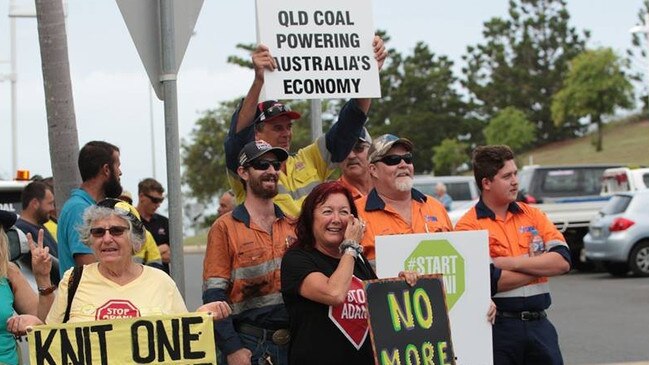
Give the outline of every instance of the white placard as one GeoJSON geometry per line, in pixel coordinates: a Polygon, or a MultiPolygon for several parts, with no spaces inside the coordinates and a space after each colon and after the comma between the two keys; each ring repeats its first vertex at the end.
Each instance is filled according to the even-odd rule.
{"type": "Polygon", "coordinates": [[[258,42],[267,46],[277,62],[278,70],[265,72],[264,91],[266,99],[316,99],[339,98],[380,98],[380,86],[377,63],[374,58],[372,43],[374,36],[374,30],[372,20],[372,5],[370,0],[329,0],[325,1],[305,0],[256,0],[256,17],[258,42]]]}
{"type": "Polygon", "coordinates": [[[396,277],[401,270],[412,270],[421,273],[442,273],[447,295],[446,301],[448,306],[452,341],[458,365],[493,365],[492,342],[492,328],[486,317],[490,302],[490,278],[488,244],[488,230],[479,231],[449,232],[429,234],[416,234],[381,236],[376,236],[376,264],[378,278],[396,277]]]}

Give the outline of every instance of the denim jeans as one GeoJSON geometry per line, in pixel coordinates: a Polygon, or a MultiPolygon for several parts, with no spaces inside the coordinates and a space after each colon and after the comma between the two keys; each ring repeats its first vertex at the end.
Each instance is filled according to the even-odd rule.
{"type": "MultiPolygon", "coordinates": [[[[268,338],[261,338],[241,333],[238,334],[243,343],[244,347],[248,349],[252,352],[251,363],[253,365],[288,365],[288,345],[279,346],[272,342],[272,339],[268,338]],[[269,357],[271,361],[270,363],[265,360],[269,357]]],[[[219,365],[227,364],[227,356],[221,352],[221,356],[219,359],[219,365]]]]}

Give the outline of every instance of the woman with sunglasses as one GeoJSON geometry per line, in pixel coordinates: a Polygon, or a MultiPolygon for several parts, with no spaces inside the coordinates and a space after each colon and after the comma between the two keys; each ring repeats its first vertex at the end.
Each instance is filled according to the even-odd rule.
{"type": "MultiPolygon", "coordinates": [[[[115,199],[106,199],[86,209],[79,232],[83,242],[91,248],[98,262],[84,266],[79,278],[78,285],[72,302],[68,305],[68,292],[71,281],[70,277],[74,269],[68,270],[62,278],[56,298],[46,318],[47,324],[67,322],[63,318],[69,313],[69,322],[80,322],[119,318],[127,318],[153,315],[186,313],[187,309],[181,295],[172,279],[162,271],[134,262],[132,258],[133,252],[138,251],[145,239],[145,233],[142,223],[135,214],[135,208],[125,202],[115,199]],[[129,301],[134,309],[122,311],[120,315],[109,314],[102,309],[125,300],[129,301]]],[[[211,302],[198,308],[197,311],[210,312],[215,320],[221,319],[229,315],[231,310],[226,302],[211,302]]],[[[36,318],[32,318],[35,325],[40,323],[36,318]]]]}

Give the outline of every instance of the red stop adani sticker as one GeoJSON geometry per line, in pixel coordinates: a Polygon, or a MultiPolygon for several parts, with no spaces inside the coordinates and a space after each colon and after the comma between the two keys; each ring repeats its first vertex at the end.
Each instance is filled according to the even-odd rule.
{"type": "Polygon", "coordinates": [[[96,320],[104,320],[122,318],[135,318],[140,317],[140,312],[138,308],[134,306],[131,302],[127,300],[114,299],[110,300],[103,305],[98,308],[96,312],[96,320]]]}
{"type": "Polygon", "coordinates": [[[329,306],[329,317],[352,344],[358,349],[362,346],[369,331],[367,316],[366,297],[362,281],[353,275],[346,299],[342,304],[335,306],[329,306]]]}

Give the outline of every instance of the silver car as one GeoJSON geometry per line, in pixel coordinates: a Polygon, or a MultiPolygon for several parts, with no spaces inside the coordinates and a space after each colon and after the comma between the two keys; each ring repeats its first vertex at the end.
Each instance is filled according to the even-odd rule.
{"type": "Polygon", "coordinates": [[[649,190],[640,190],[635,192],[623,193],[614,195],[596,217],[590,223],[589,232],[584,238],[585,252],[588,259],[604,263],[609,273],[616,276],[626,276],[630,271],[637,276],[649,277],[649,190]]]}

